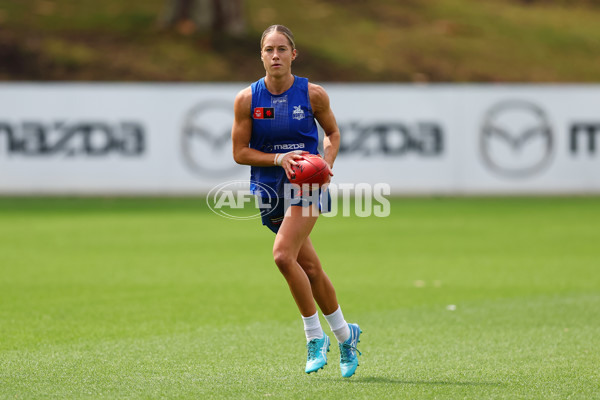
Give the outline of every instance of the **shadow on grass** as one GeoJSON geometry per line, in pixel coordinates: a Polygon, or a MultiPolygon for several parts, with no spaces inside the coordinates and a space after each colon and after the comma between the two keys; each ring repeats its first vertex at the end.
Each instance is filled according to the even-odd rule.
{"type": "Polygon", "coordinates": [[[460,381],[443,381],[429,380],[431,381],[423,380],[407,380],[372,376],[370,377],[357,377],[348,380],[349,382],[364,383],[378,383],[393,384],[416,385],[429,385],[434,386],[438,385],[455,386],[501,386],[501,383],[497,382],[482,382],[460,381]]]}

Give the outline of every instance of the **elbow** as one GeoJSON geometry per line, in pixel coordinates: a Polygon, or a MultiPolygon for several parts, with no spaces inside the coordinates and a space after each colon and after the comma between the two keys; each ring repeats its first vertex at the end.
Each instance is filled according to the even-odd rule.
{"type": "Polygon", "coordinates": [[[242,165],[244,164],[242,156],[241,152],[242,153],[243,153],[242,151],[234,149],[233,152],[233,158],[236,163],[242,165]]]}

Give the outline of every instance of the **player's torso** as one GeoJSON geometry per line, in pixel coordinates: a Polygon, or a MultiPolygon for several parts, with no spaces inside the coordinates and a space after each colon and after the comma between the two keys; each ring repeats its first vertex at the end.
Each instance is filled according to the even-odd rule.
{"type": "Polygon", "coordinates": [[[252,84],[252,134],[249,146],[265,153],[283,153],[294,150],[302,150],[316,153],[318,144],[318,132],[310,103],[308,92],[308,79],[299,77],[295,77],[294,83],[290,89],[279,95],[272,95],[265,87],[264,78],[252,84]]]}

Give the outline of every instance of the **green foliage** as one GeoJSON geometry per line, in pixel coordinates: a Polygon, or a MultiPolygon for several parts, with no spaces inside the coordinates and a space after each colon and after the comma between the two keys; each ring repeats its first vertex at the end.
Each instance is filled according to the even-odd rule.
{"type": "Polygon", "coordinates": [[[0,8],[0,80],[212,81],[253,81],[264,72],[257,56],[260,34],[271,23],[287,24],[295,33],[300,53],[293,72],[311,77],[315,81],[484,82],[596,82],[600,80],[600,32],[597,28],[600,12],[597,0],[563,1],[537,1],[515,0],[478,1],[470,0],[407,1],[383,0],[373,4],[358,0],[348,1],[284,0],[274,3],[246,0],[247,36],[234,38],[208,32],[191,32],[187,29],[165,30],[160,23],[166,0],[133,0],[125,2],[117,0],[4,0],[0,8]]]}
{"type": "Polygon", "coordinates": [[[390,218],[320,218],[312,237],[326,270],[333,281],[348,321],[359,322],[364,331],[358,375],[348,380],[339,377],[338,352],[334,345],[326,369],[310,376],[304,374],[305,351],[302,324],[287,286],[271,259],[272,234],[257,221],[230,221],[210,213],[202,198],[120,199],[0,198],[0,398],[353,398],[598,398],[597,350],[600,345],[600,276],[597,272],[600,198],[422,198],[393,200],[390,218]]]}

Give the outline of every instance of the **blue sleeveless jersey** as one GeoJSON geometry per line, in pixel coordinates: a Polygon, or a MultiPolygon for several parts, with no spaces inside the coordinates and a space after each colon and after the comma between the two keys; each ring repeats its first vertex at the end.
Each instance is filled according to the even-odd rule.
{"type": "MultiPolygon", "coordinates": [[[[284,153],[295,150],[307,151],[313,154],[317,154],[318,142],[318,130],[310,103],[308,91],[308,79],[294,76],[294,82],[290,89],[279,95],[273,95],[267,90],[263,78],[251,84],[252,94],[252,133],[250,141],[250,147],[266,153],[284,153]]],[[[280,166],[260,167],[251,166],[251,190],[253,194],[263,197],[272,197],[275,192],[279,198],[284,196],[284,184],[288,181],[284,171],[280,166]],[[270,193],[264,193],[263,185],[270,189],[270,193]]]]}

